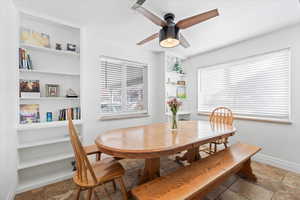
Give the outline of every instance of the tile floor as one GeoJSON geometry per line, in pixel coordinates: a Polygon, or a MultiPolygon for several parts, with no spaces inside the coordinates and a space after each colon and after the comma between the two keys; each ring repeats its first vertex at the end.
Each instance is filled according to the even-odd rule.
{"type": "MultiPolygon", "coordinates": [[[[252,167],[258,179],[257,183],[252,183],[240,178],[236,176],[231,177],[223,183],[223,184],[207,195],[205,200],[300,200],[300,174],[294,173],[256,162],[252,162],[252,167]]],[[[70,179],[65,181],[61,182],[23,193],[16,196],[15,200],[64,200],[75,199],[75,191],[76,187],[70,179]]],[[[125,159],[120,161],[126,170],[125,181],[127,189],[131,189],[137,184],[138,176],[138,172],[143,166],[143,160],[129,160],[125,159]]],[[[182,167],[178,163],[174,162],[172,158],[163,158],[161,162],[161,174],[163,175],[182,167]]],[[[113,192],[113,188],[111,183],[107,183],[106,187],[109,192],[112,199],[117,200],[122,199],[120,191],[113,192]]],[[[98,187],[96,191],[97,196],[94,195],[94,199],[108,200],[109,199],[105,194],[102,187],[98,187]]],[[[84,200],[84,192],[80,199],[84,200]]]]}

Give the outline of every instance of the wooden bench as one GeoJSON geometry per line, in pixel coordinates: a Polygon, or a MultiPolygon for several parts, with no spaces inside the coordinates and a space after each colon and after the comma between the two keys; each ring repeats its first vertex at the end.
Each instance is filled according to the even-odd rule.
{"type": "Polygon", "coordinates": [[[201,160],[193,163],[186,167],[180,169],[165,176],[161,177],[132,189],[132,195],[139,200],[173,200],[194,199],[201,200],[207,193],[211,191],[223,182],[230,176],[236,173],[252,181],[256,181],[256,178],[252,171],[250,164],[250,158],[260,150],[260,148],[252,145],[237,143],[223,150],[201,160]]]}

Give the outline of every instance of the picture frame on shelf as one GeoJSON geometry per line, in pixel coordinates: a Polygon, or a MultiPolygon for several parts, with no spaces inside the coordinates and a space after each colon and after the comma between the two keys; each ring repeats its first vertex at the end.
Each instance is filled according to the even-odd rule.
{"type": "Polygon", "coordinates": [[[20,93],[20,97],[23,98],[40,98],[40,84],[39,80],[30,80],[20,79],[19,83],[20,93]]]}
{"type": "Polygon", "coordinates": [[[20,41],[25,44],[28,44],[37,46],[41,47],[50,48],[50,35],[46,33],[43,33],[35,31],[25,27],[21,27],[20,32],[20,41]]]}
{"type": "Polygon", "coordinates": [[[20,124],[27,124],[36,123],[40,123],[40,117],[39,108],[39,104],[20,104],[20,124]]]}
{"type": "Polygon", "coordinates": [[[59,97],[59,85],[57,84],[46,84],[45,87],[46,93],[46,97],[59,97]]]}

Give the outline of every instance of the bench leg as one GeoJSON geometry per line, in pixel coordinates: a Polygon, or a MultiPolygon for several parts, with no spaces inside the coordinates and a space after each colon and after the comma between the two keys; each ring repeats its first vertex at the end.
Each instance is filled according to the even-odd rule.
{"type": "Polygon", "coordinates": [[[251,167],[251,159],[250,159],[246,161],[241,169],[238,173],[239,177],[240,175],[241,177],[253,182],[256,182],[257,181],[257,177],[254,174],[251,167]]]}

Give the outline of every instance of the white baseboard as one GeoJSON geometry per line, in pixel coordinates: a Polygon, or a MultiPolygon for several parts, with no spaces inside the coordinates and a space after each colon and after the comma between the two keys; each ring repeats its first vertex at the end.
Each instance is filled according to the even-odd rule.
{"type": "Polygon", "coordinates": [[[277,167],[283,169],[297,173],[300,173],[300,164],[284,160],[274,157],[260,153],[257,153],[253,158],[253,160],[277,167]]]}

